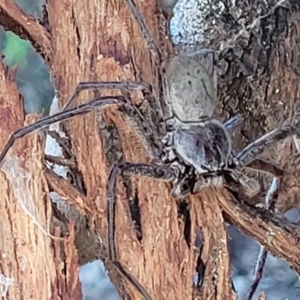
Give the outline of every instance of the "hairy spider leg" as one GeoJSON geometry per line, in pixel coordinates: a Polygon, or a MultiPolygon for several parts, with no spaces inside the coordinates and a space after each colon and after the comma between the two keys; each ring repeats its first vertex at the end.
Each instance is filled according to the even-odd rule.
{"type": "Polygon", "coordinates": [[[153,164],[140,163],[126,162],[118,163],[113,165],[108,177],[106,189],[107,205],[108,231],[109,259],[115,260],[116,258],[114,241],[115,237],[115,206],[116,202],[115,200],[117,179],[118,173],[122,176],[127,175],[139,176],[158,179],[167,182],[174,182],[178,177],[178,172],[170,167],[157,165],[153,164]]]}
{"type": "Polygon", "coordinates": [[[225,127],[229,134],[230,135],[232,135],[234,131],[238,129],[243,125],[244,119],[241,117],[236,116],[236,117],[231,118],[224,123],[224,127],[225,127]]]}
{"type": "Polygon", "coordinates": [[[160,156],[162,147],[161,139],[159,139],[158,134],[153,127],[152,128],[136,108],[135,106],[131,105],[123,105],[120,109],[124,114],[131,124],[139,137],[140,141],[151,159],[156,159],[160,160],[160,156]]]}
{"type": "Polygon", "coordinates": [[[260,155],[268,148],[290,136],[296,135],[300,138],[300,133],[299,129],[292,125],[286,125],[279,128],[275,129],[264,135],[244,148],[240,153],[238,153],[236,157],[240,165],[245,166],[249,165],[253,161],[260,155]]]}
{"type": "MultiPolygon", "coordinates": [[[[150,85],[144,82],[127,81],[123,81],[119,82],[115,81],[100,82],[94,81],[96,82],[80,82],[76,87],[74,92],[67,101],[62,110],[65,110],[71,108],[74,101],[78,96],[80,92],[85,90],[110,89],[115,89],[131,91],[146,91],[150,97],[150,99],[148,99],[149,109],[153,109],[156,104],[156,98],[150,85]]],[[[134,105],[124,105],[122,109],[128,119],[137,133],[141,141],[147,152],[151,158],[158,158],[160,153],[159,150],[161,148],[156,145],[157,141],[159,141],[158,134],[155,130],[154,126],[150,126],[145,119],[134,105]]]]}
{"type": "Polygon", "coordinates": [[[77,85],[74,92],[63,107],[62,111],[42,119],[34,123],[15,131],[11,136],[0,155],[0,165],[11,146],[14,144],[15,140],[26,135],[31,132],[60,121],[66,120],[75,116],[87,113],[96,109],[102,109],[111,105],[119,103],[123,103],[126,108],[125,113],[127,112],[130,122],[134,122],[133,126],[141,139],[146,149],[151,157],[158,157],[153,153],[157,153],[157,150],[152,152],[153,148],[154,142],[150,137],[149,133],[146,132],[147,130],[151,132],[150,128],[139,112],[130,102],[126,102],[123,96],[105,97],[97,97],[85,104],[80,105],[77,107],[72,109],[70,108],[81,91],[91,89],[121,89],[134,91],[141,90],[147,90],[151,95],[151,87],[147,83],[130,81],[118,82],[110,81],[112,82],[82,82],[77,85]]]}
{"type": "MultiPolygon", "coordinates": [[[[63,121],[79,115],[83,115],[88,113],[97,109],[102,109],[110,106],[114,104],[123,104],[124,110],[128,117],[130,121],[135,123],[132,125],[140,125],[139,129],[136,130],[139,135],[143,135],[146,137],[143,139],[151,138],[152,135],[144,132],[145,128],[141,124],[145,124],[145,120],[138,120],[137,115],[141,118],[141,114],[136,114],[137,111],[133,105],[129,102],[127,102],[123,96],[116,96],[112,97],[99,97],[95,98],[88,102],[80,105],[78,107],[65,110],[37,121],[37,122],[21,128],[13,132],[3,150],[0,155],[0,167],[2,162],[10,148],[11,148],[16,140],[34,131],[57,122],[63,121]]],[[[117,271],[131,282],[147,300],[151,300],[151,297],[147,293],[143,287],[138,283],[136,279],[131,276],[115,259],[113,262],[117,269],[117,271]]],[[[87,88],[88,83],[83,86],[87,88]]]]}
{"type": "Polygon", "coordinates": [[[112,263],[116,268],[117,271],[133,285],[144,298],[146,300],[152,300],[151,296],[149,294],[146,290],[131,274],[117,261],[113,261],[112,263]]]}
{"type": "Polygon", "coordinates": [[[159,62],[161,61],[161,53],[159,49],[155,43],[153,38],[151,34],[146,26],[144,22],[141,14],[134,0],[126,0],[127,3],[135,19],[139,26],[141,32],[149,47],[151,52],[155,55],[159,62]]]}
{"type": "MultiPolygon", "coordinates": [[[[251,176],[244,174],[242,170],[237,166],[238,169],[234,169],[230,168],[224,171],[228,173],[235,181],[240,183],[243,189],[243,193],[250,198],[257,196],[260,191],[260,185],[258,179],[254,178],[251,176]]],[[[259,168],[244,166],[243,168],[252,170],[258,173],[264,173],[268,175],[272,175],[277,178],[283,175],[283,170],[279,167],[275,165],[268,161],[263,161],[263,164],[260,164],[260,158],[258,158],[253,161],[253,163],[257,163],[259,168]]],[[[215,171],[204,174],[210,177],[200,177],[194,184],[191,190],[192,194],[196,194],[200,192],[205,188],[211,185],[211,179],[209,182],[208,179],[215,175],[217,175],[215,171]]],[[[181,195],[181,194],[177,193],[177,195],[186,197],[187,193],[181,195]]],[[[176,188],[179,191],[181,187],[180,186],[176,188]]]]}
{"type": "Polygon", "coordinates": [[[235,179],[242,187],[243,194],[250,198],[252,198],[256,196],[261,191],[261,187],[259,181],[256,179],[249,176],[245,174],[239,170],[235,169],[230,169],[230,173],[231,177],[235,179]]]}
{"type": "MultiPolygon", "coordinates": [[[[206,188],[207,188],[212,185],[213,176],[211,177],[203,177],[201,176],[194,184],[191,189],[191,193],[194,194],[196,194],[200,192],[206,188]]],[[[216,175],[215,173],[214,175],[216,175]]]]}
{"type": "MultiPolygon", "coordinates": [[[[196,180],[188,175],[182,178],[173,188],[171,192],[171,196],[176,199],[179,198],[185,198],[190,192],[193,194],[199,193],[202,190],[210,186],[212,182],[211,177],[217,175],[218,177],[218,171],[211,171],[206,165],[201,166],[208,171],[204,174],[208,177],[203,177],[200,173],[201,178],[196,180]]],[[[233,117],[224,123],[224,126],[230,135],[236,130],[241,127],[243,121],[243,117],[233,117]]],[[[222,154],[219,148],[220,156],[222,154]]]]}
{"type": "MultiPolygon", "coordinates": [[[[252,169],[260,173],[266,173],[274,175],[275,177],[279,177],[283,175],[283,171],[280,167],[273,163],[264,159],[257,157],[264,152],[266,148],[287,137],[294,134],[299,135],[299,130],[290,124],[281,128],[271,131],[249,145],[241,152],[236,156],[242,166],[252,169]]],[[[258,180],[242,173],[237,165],[237,169],[229,169],[227,170],[231,176],[241,184],[244,194],[251,198],[256,196],[259,192],[259,184],[258,180]]],[[[225,123],[224,126],[229,132],[234,130],[240,126],[242,119],[236,118],[232,118],[225,123]]],[[[193,187],[192,193],[198,193],[205,188],[210,184],[202,177],[196,181],[193,187]]],[[[213,176],[216,172],[209,172],[207,175],[213,176]]],[[[177,191],[181,188],[178,186],[177,191]]]]}
{"type": "MultiPolygon", "coordinates": [[[[260,157],[256,157],[256,159],[247,164],[247,168],[256,170],[256,171],[260,172],[264,172],[270,174],[272,174],[277,177],[281,177],[283,175],[283,171],[281,167],[275,163],[273,162],[260,157]]],[[[240,129],[243,124],[244,119],[240,116],[236,116],[232,118],[231,118],[224,123],[224,126],[230,135],[232,135],[233,134],[235,130],[240,129]]]]}
{"type": "MultiPolygon", "coordinates": [[[[176,170],[169,167],[161,166],[153,164],[138,163],[128,162],[124,162],[120,163],[117,163],[113,165],[107,180],[106,192],[107,204],[107,213],[108,227],[107,231],[108,243],[108,250],[109,258],[113,263],[117,262],[115,240],[115,212],[116,200],[115,198],[116,194],[117,178],[118,174],[123,175],[139,176],[153,178],[168,182],[174,182],[178,177],[178,173],[176,170]]],[[[125,271],[128,279],[138,290],[146,299],[152,299],[149,295],[145,290],[139,282],[138,285],[135,279],[133,284],[133,276],[131,275],[122,267],[121,271],[125,271]]]]}
{"type": "Polygon", "coordinates": [[[276,177],[278,178],[284,175],[284,171],[280,166],[273,162],[263,158],[259,157],[257,157],[257,158],[248,165],[247,164],[247,169],[252,169],[260,172],[261,173],[272,174],[276,177]]]}
{"type": "MultiPolygon", "coordinates": [[[[171,191],[171,197],[175,199],[183,199],[188,196],[188,195],[191,191],[191,186],[193,186],[194,188],[195,183],[196,185],[194,176],[192,176],[188,174],[189,175],[184,176],[179,182],[175,184],[171,191]]],[[[203,181],[204,180],[201,180],[201,184],[203,181]]],[[[199,182],[200,184],[200,181],[196,181],[199,182]]]]}
{"type": "MultiPolygon", "coordinates": [[[[259,173],[265,172],[273,174],[275,178],[283,175],[283,170],[270,162],[258,158],[267,148],[273,146],[273,145],[289,136],[296,134],[299,138],[300,132],[296,127],[292,125],[287,125],[273,130],[255,141],[244,148],[236,157],[240,165],[246,166],[256,161],[256,163],[262,166],[267,166],[267,170],[256,169],[259,173]]],[[[238,178],[239,183],[242,185],[244,194],[251,198],[255,197],[260,191],[259,184],[258,180],[251,178],[236,170],[231,170],[232,175],[238,178]]]]}
{"type": "MultiPolygon", "coordinates": [[[[273,175],[276,177],[282,176],[283,170],[278,166],[266,160],[259,158],[259,154],[260,155],[268,148],[287,137],[295,134],[299,136],[299,130],[295,127],[291,125],[287,125],[273,130],[255,141],[244,148],[241,152],[236,155],[237,160],[240,166],[247,166],[252,163],[252,169],[254,169],[260,173],[266,172],[273,175]],[[255,168],[256,164],[260,169],[255,168]]],[[[238,181],[241,185],[243,189],[243,193],[250,198],[255,197],[260,191],[260,185],[257,179],[249,177],[248,175],[243,174],[240,170],[234,169],[229,169],[232,177],[239,180],[238,181]]]]}
{"type": "MultiPolygon", "coordinates": [[[[260,185],[258,180],[247,175],[236,169],[227,169],[223,171],[226,172],[237,182],[241,185],[243,192],[247,197],[252,198],[256,196],[260,191],[260,185]]],[[[200,192],[204,189],[210,186],[211,186],[211,184],[215,185],[219,185],[221,182],[221,177],[214,172],[209,172],[211,173],[204,174],[209,176],[202,177],[195,182],[191,189],[191,194],[196,194],[200,192]],[[215,174],[216,175],[217,175],[219,179],[219,181],[216,180],[218,179],[214,179],[215,174]]]]}
{"type": "MultiPolygon", "coordinates": [[[[145,83],[141,82],[139,83],[132,81],[126,81],[122,82],[82,82],[78,84],[74,92],[67,102],[62,111],[42,119],[34,123],[19,129],[13,132],[0,155],[0,166],[7,153],[16,140],[34,131],[57,122],[63,121],[79,115],[83,115],[95,110],[105,108],[115,104],[121,104],[120,108],[128,119],[139,136],[141,141],[151,157],[157,158],[158,148],[155,141],[151,127],[147,123],[134,105],[128,101],[122,96],[117,96],[97,97],[89,101],[74,108],[70,108],[81,91],[91,89],[106,89],[141,90],[146,90],[152,95],[151,87],[145,83]]],[[[144,296],[147,299],[151,299],[145,290],[137,282],[125,269],[121,267],[117,261],[113,262],[120,274],[125,276],[144,296]]]]}
{"type": "MultiPolygon", "coordinates": [[[[167,115],[167,111],[166,105],[163,100],[164,98],[165,92],[164,77],[162,65],[164,57],[161,52],[154,39],[153,36],[147,27],[144,22],[143,17],[139,9],[134,0],[126,0],[126,2],[129,7],[134,18],[137,23],[142,34],[146,42],[148,47],[153,55],[156,61],[156,72],[155,77],[157,80],[159,87],[159,96],[153,96],[154,100],[153,104],[155,104],[155,111],[159,111],[159,112],[163,117],[167,115]]],[[[165,128],[165,124],[161,124],[165,128]]]]}
{"type": "Polygon", "coordinates": [[[115,97],[106,97],[96,98],[85,104],[80,105],[73,109],[62,111],[52,115],[39,120],[34,123],[21,128],[13,132],[10,137],[8,141],[4,147],[0,155],[0,166],[8,151],[13,145],[16,140],[34,131],[57,122],[69,119],[75,116],[82,115],[94,110],[96,107],[103,108],[107,107],[113,104],[122,103],[124,102],[124,98],[120,96],[115,97]]]}
{"type": "Polygon", "coordinates": [[[115,89],[133,91],[140,91],[145,90],[149,92],[150,95],[152,91],[152,90],[151,86],[146,83],[142,82],[128,81],[123,81],[119,82],[115,81],[100,82],[94,81],[96,82],[81,82],[76,86],[74,91],[73,93],[69,98],[61,110],[65,110],[70,108],[81,91],[87,90],[98,89],[115,89]]]}
{"type": "MultiPolygon", "coordinates": [[[[123,96],[109,96],[105,97],[97,97],[86,103],[82,104],[75,108],[70,109],[59,112],[51,116],[49,116],[37,121],[34,123],[21,128],[12,133],[8,141],[4,147],[0,155],[0,167],[2,162],[10,148],[11,148],[16,140],[34,131],[57,122],[67,120],[73,117],[86,114],[97,109],[103,109],[110,106],[114,104],[122,104],[127,107],[126,112],[130,113],[131,112],[135,111],[133,106],[130,102],[126,101],[123,96]]],[[[146,121],[142,120],[138,120],[139,114],[135,114],[135,116],[127,116],[131,120],[135,119],[136,124],[140,125],[140,128],[136,130],[139,136],[142,136],[144,139],[144,144],[149,143],[154,143],[153,139],[151,139],[151,135],[144,132],[146,121]]],[[[151,147],[152,146],[148,145],[148,149],[151,154],[151,147]]]]}

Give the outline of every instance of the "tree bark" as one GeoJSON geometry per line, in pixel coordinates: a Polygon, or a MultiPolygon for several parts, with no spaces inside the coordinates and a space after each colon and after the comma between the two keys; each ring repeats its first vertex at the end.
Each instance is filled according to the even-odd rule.
{"type": "MultiPolygon", "coordinates": [[[[25,169],[30,180],[28,186],[21,181],[23,189],[31,195],[38,227],[20,203],[14,182],[10,181],[6,171],[0,176],[3,199],[0,203],[0,226],[7,229],[0,244],[1,254],[1,274],[15,280],[8,288],[9,299],[46,299],[50,293],[53,299],[80,299],[80,285],[78,281],[78,265],[100,258],[104,261],[112,281],[124,299],[141,299],[140,294],[117,271],[107,257],[106,183],[111,162],[119,155],[126,161],[150,162],[136,134],[117,107],[109,107],[103,113],[106,129],[99,129],[99,114],[93,113],[69,120],[67,130],[72,150],[77,159],[76,176],[82,180],[83,188],[80,192],[66,180],[44,168],[43,141],[36,133],[17,141],[9,155],[18,157],[17,166],[25,169]],[[58,229],[48,228],[52,218],[49,189],[56,191],[67,203],[61,211],[68,217],[75,207],[80,214],[68,226],[69,237],[62,241],[48,234],[59,236],[58,229]],[[108,128],[118,129],[115,137],[108,128]],[[121,144],[110,142],[113,137],[121,144]],[[28,285],[28,277],[33,279],[28,285]],[[40,292],[32,295],[32,290],[40,292]]],[[[189,198],[189,218],[178,214],[178,205],[170,196],[169,186],[163,183],[134,177],[129,182],[129,187],[118,183],[116,215],[116,240],[118,261],[141,283],[153,299],[234,299],[231,284],[228,246],[226,228],[222,213],[228,220],[256,239],[274,254],[289,261],[296,271],[300,272],[299,230],[269,213],[238,202],[224,189],[211,188],[189,198]],[[137,235],[130,211],[128,199],[138,199],[142,236],[137,235]],[[202,288],[198,291],[193,282],[195,268],[205,267],[202,288]],[[203,245],[202,254],[194,245],[196,228],[200,228],[203,245]]],[[[24,38],[28,38],[45,59],[62,105],[66,102],[80,81],[144,81],[151,85],[156,95],[162,96],[162,79],[163,68],[173,54],[171,42],[166,33],[166,19],[154,1],[135,0],[144,22],[154,39],[157,49],[150,40],[146,42],[127,1],[88,1],[52,0],[47,3],[47,19],[42,23],[27,15],[9,0],[0,2],[0,24],[24,38]]],[[[244,116],[243,139],[235,136],[235,147],[239,148],[258,137],[267,130],[278,125],[278,120],[292,119],[291,110],[296,110],[298,95],[297,83],[298,75],[295,59],[298,54],[298,6],[292,2],[285,1],[285,7],[270,3],[262,9],[261,19],[255,4],[241,3],[236,7],[228,2],[220,16],[207,12],[204,47],[220,47],[219,55],[220,67],[223,71],[219,81],[220,113],[223,119],[239,113],[244,116]],[[283,111],[281,102],[291,109],[283,111]],[[244,20],[247,25],[245,35],[243,29],[244,20]],[[234,19],[242,15],[243,19],[234,19]]],[[[2,64],[0,86],[1,150],[12,132],[24,125],[22,101],[13,81],[2,64]]],[[[294,150],[281,152],[276,148],[270,155],[280,163],[294,150]]],[[[141,92],[133,92],[129,99],[136,105],[143,104],[144,96],[141,92]]],[[[82,92],[75,105],[87,102],[95,96],[93,92],[82,92]]],[[[288,170],[291,174],[295,171],[292,165],[288,170]]],[[[36,118],[31,117],[25,122],[32,122],[36,118]]],[[[121,91],[106,92],[115,95],[121,91]]]]}

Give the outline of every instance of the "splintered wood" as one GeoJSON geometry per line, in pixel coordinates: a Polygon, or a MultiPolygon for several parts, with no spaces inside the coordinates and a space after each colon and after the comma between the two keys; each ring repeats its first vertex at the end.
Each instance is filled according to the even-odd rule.
{"type": "MultiPolygon", "coordinates": [[[[99,257],[103,260],[111,280],[123,299],[141,299],[140,293],[122,277],[107,257],[107,238],[106,185],[110,167],[107,153],[119,149],[116,157],[135,162],[150,162],[148,157],[135,132],[115,105],[104,110],[101,116],[98,111],[65,122],[77,165],[74,172],[82,181],[82,192],[78,192],[68,181],[60,178],[49,170],[44,171],[43,140],[36,132],[17,141],[9,153],[5,163],[13,163],[0,171],[0,182],[2,194],[0,205],[0,226],[2,230],[0,241],[0,279],[5,278],[10,299],[48,299],[50,294],[53,299],[82,299],[78,275],[78,262],[82,264],[99,257]],[[68,220],[68,239],[59,240],[60,230],[51,224],[52,210],[49,195],[49,187],[67,201],[62,212],[69,216],[76,209],[78,217],[68,220]],[[100,135],[99,121],[118,132],[118,137],[100,135]]],[[[229,261],[228,243],[223,215],[232,223],[256,239],[275,255],[285,258],[300,273],[299,230],[265,212],[237,201],[224,190],[210,188],[190,198],[191,230],[190,246],[184,238],[185,224],[178,216],[177,205],[170,196],[170,190],[167,184],[148,179],[133,177],[130,182],[130,188],[124,189],[124,180],[118,179],[116,214],[116,245],[117,259],[141,284],[155,300],[168,299],[230,300],[235,298],[232,292],[229,261]],[[140,209],[141,231],[142,240],[138,238],[132,219],[128,199],[137,199],[140,209]],[[196,266],[201,263],[205,270],[200,292],[193,284],[196,266]],[[194,244],[198,227],[203,241],[202,262],[198,261],[199,250],[194,244]]],[[[162,81],[161,72],[173,51],[171,42],[166,33],[166,21],[154,0],[137,0],[129,3],[141,11],[143,21],[156,41],[157,49],[153,46],[151,38],[141,31],[127,1],[85,1],[53,0],[47,2],[47,17],[43,24],[23,12],[10,0],[0,1],[0,24],[30,41],[46,60],[61,103],[65,104],[79,82],[86,81],[123,81],[128,80],[143,81],[152,86],[156,95],[162,97],[162,81]]],[[[272,74],[275,51],[271,51],[273,44],[261,52],[271,53],[272,62],[256,64],[270,68],[258,74],[258,81],[253,82],[254,74],[247,76],[241,73],[241,61],[236,67],[230,57],[230,65],[219,86],[221,100],[228,111],[236,112],[236,108],[248,108],[244,112],[246,131],[251,139],[256,133],[250,125],[255,117],[260,129],[264,127],[260,111],[266,96],[274,96],[273,79],[265,80],[265,73],[272,74]],[[247,79],[251,79],[251,88],[257,84],[259,92],[247,92],[247,79]],[[247,105],[238,104],[239,99],[247,99],[247,105]]],[[[1,63],[0,68],[0,149],[2,149],[11,133],[25,124],[22,100],[14,83],[1,63]]],[[[280,91],[280,97],[287,99],[300,97],[291,92],[297,85],[295,76],[288,67],[286,94],[280,91]]],[[[87,102],[96,95],[91,90],[80,94],[74,106],[87,102]]],[[[143,104],[144,99],[141,91],[125,94],[135,104],[143,104]]],[[[121,90],[101,91],[101,95],[121,95],[121,90]]],[[[281,84],[282,61],[274,72],[281,84]]],[[[31,123],[38,117],[30,116],[25,123],[31,123]]],[[[284,187],[293,187],[294,181],[290,180],[284,187]]],[[[252,45],[252,41],[248,41],[242,45],[252,45]]],[[[299,57],[296,52],[288,57],[299,57]]],[[[286,48],[293,49],[296,42],[286,48]]],[[[257,41],[261,47],[265,41],[257,41]]],[[[272,119],[267,125],[275,125],[272,119]]],[[[275,99],[277,108],[280,99],[275,99]]],[[[299,34],[285,34],[294,37],[299,34]]],[[[288,56],[281,55],[284,61],[288,56]]]]}
{"type": "Polygon", "coordinates": [[[232,285],[230,273],[230,259],[228,245],[228,240],[225,222],[222,215],[222,211],[219,205],[219,198],[227,198],[228,196],[223,189],[216,189],[212,187],[207,189],[195,196],[191,197],[191,221],[192,225],[191,230],[200,229],[203,248],[201,258],[205,267],[205,271],[201,291],[200,297],[195,299],[214,299],[218,300],[227,299],[235,299],[232,290],[232,285]]]}
{"type": "MultiPolygon", "coordinates": [[[[48,195],[49,193],[48,186],[43,174],[43,143],[38,134],[35,133],[17,141],[1,166],[0,183],[2,194],[0,205],[0,226],[1,230],[0,239],[0,259],[1,291],[5,290],[3,278],[11,278],[10,284],[7,288],[7,294],[2,296],[11,299],[47,299],[51,295],[58,300],[61,290],[67,291],[72,299],[77,299],[82,294],[78,280],[78,270],[73,262],[65,265],[60,254],[65,251],[61,247],[62,241],[54,238],[50,235],[51,227],[51,203],[48,195]],[[64,268],[68,268],[69,275],[67,279],[64,268]]],[[[36,121],[37,116],[29,116],[24,123],[23,102],[15,85],[13,73],[9,76],[2,62],[0,62],[0,148],[2,149],[13,131],[29,123],[36,121]]],[[[68,263],[73,260],[77,261],[77,253],[73,242],[67,246],[68,263]]],[[[70,228],[72,237],[72,228],[70,228]]]]}
{"type": "MultiPolygon", "coordinates": [[[[62,2],[54,1],[48,4],[49,17],[53,34],[53,49],[60,49],[58,54],[54,56],[53,67],[56,80],[56,87],[60,95],[62,103],[66,102],[68,97],[80,81],[120,81],[131,80],[144,81],[151,85],[158,95],[161,91],[161,82],[157,72],[157,58],[152,54],[126,2],[105,1],[77,2],[71,5],[67,0],[62,2]]],[[[190,250],[183,239],[177,220],[177,210],[164,183],[156,183],[152,180],[132,178],[132,195],[127,195],[122,186],[118,187],[116,215],[117,213],[116,231],[117,259],[145,288],[154,299],[162,299],[170,296],[174,299],[191,298],[192,288],[192,277],[187,278],[184,273],[188,267],[188,274],[192,274],[194,269],[193,262],[188,260],[190,250]],[[144,244],[140,244],[133,229],[127,198],[135,197],[135,192],[140,203],[143,237],[144,244]]],[[[83,177],[87,194],[85,203],[91,209],[91,225],[106,247],[107,238],[106,196],[105,191],[109,169],[103,141],[99,135],[97,114],[92,113],[86,116],[74,119],[69,122],[72,150],[76,156],[79,170],[83,177]]],[[[135,132],[115,106],[104,110],[103,115],[106,125],[117,126],[123,156],[125,160],[137,162],[147,162],[148,158],[135,132]]],[[[155,1],[136,1],[147,22],[147,26],[155,38],[163,53],[167,49],[167,53],[171,51],[170,42],[161,30],[162,17],[157,12],[155,1]]],[[[112,281],[124,298],[129,295],[132,299],[139,299],[140,295],[123,277],[113,275],[113,269],[104,254],[104,261],[112,281]]],[[[75,105],[86,102],[95,95],[91,92],[82,92],[75,105]]],[[[136,104],[145,101],[141,92],[131,93],[130,99],[136,104]]],[[[119,90],[101,92],[101,95],[121,94],[119,90]]]]}

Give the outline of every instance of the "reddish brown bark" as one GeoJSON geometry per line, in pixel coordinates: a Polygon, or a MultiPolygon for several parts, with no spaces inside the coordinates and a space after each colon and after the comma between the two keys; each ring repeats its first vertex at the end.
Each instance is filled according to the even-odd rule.
{"type": "MultiPolygon", "coordinates": [[[[233,299],[230,280],[229,258],[225,226],[222,211],[230,221],[247,233],[255,237],[273,253],[288,260],[298,272],[300,265],[297,243],[300,233],[288,224],[283,224],[277,219],[256,209],[238,203],[224,190],[208,189],[196,196],[190,197],[191,215],[191,248],[184,238],[184,219],[178,217],[177,204],[170,196],[167,184],[148,179],[132,178],[133,194],[136,188],[140,208],[143,239],[139,241],[132,223],[125,189],[119,180],[117,200],[116,240],[118,260],[145,288],[154,299],[233,299]],[[196,227],[200,228],[204,244],[202,258],[205,268],[203,287],[200,292],[192,286],[199,250],[193,247],[196,227]],[[293,249],[293,255],[288,254],[287,249],[293,249]]],[[[50,231],[51,211],[49,196],[49,187],[59,193],[69,204],[73,204],[83,216],[88,215],[90,222],[87,235],[83,230],[79,218],[74,232],[73,222],[69,222],[69,236],[64,242],[44,234],[40,230],[18,205],[12,186],[2,172],[0,180],[3,193],[0,210],[1,214],[1,228],[8,228],[1,242],[1,273],[16,280],[9,288],[9,296],[13,299],[45,299],[50,294],[56,299],[80,299],[76,246],[78,250],[79,263],[87,262],[98,256],[103,259],[109,271],[110,278],[124,298],[141,299],[136,289],[119,275],[107,258],[107,230],[105,189],[109,168],[103,137],[99,135],[97,113],[91,114],[68,121],[68,131],[78,166],[78,172],[82,174],[86,195],[76,190],[70,183],[43,169],[43,144],[37,133],[20,139],[9,154],[20,156],[20,166],[32,175],[29,187],[41,226],[50,231]],[[26,256],[27,269],[22,270],[20,261],[26,256]],[[28,286],[28,278],[34,278],[28,286]]],[[[152,85],[156,94],[160,94],[163,85],[157,73],[164,64],[151,52],[126,1],[87,1],[51,0],[47,5],[50,32],[32,18],[25,14],[10,1],[0,2],[1,25],[30,40],[46,60],[62,104],[66,102],[80,81],[113,81],[130,80],[143,81],[152,85]]],[[[251,109],[262,99],[278,108],[275,78],[280,78],[281,67],[285,66],[283,73],[286,80],[280,94],[282,99],[287,94],[297,98],[297,92],[288,81],[297,79],[285,63],[277,59],[274,48],[269,55],[270,63],[270,80],[263,88],[257,83],[264,78],[261,73],[255,85],[249,85],[248,77],[241,75],[244,69],[224,50],[224,58],[230,69],[221,79],[219,94],[227,115],[232,104],[234,113],[238,112],[234,101],[245,99],[252,88],[253,101],[247,103],[251,109]]],[[[12,132],[24,125],[22,101],[13,82],[5,73],[1,64],[0,90],[1,150],[12,132]]],[[[120,144],[125,160],[137,162],[150,162],[133,129],[115,106],[103,111],[106,124],[116,126],[120,139],[120,144]]],[[[166,22],[154,1],[136,0],[144,21],[160,50],[162,60],[168,60],[173,51],[171,43],[165,33],[166,22]]],[[[261,129],[251,131],[251,117],[257,120],[262,111],[257,108],[240,112],[246,117],[245,130],[251,139],[261,134],[261,129]]],[[[86,102],[95,95],[91,92],[84,92],[77,100],[76,105],[86,102]]],[[[220,31],[224,36],[207,36],[211,44],[226,39],[227,32],[220,31]]],[[[143,101],[142,92],[136,92],[130,98],[137,105],[143,101]]],[[[296,34],[285,39],[287,45],[296,45],[296,34]]],[[[267,123],[271,128],[275,122],[271,117],[267,123]]],[[[52,235],[59,236],[57,229],[52,229],[52,235]]],[[[289,15],[293,20],[296,28],[299,21],[289,15]]],[[[26,122],[32,122],[36,118],[32,117],[26,122]]],[[[67,205],[65,212],[72,208],[67,205]]]]}
{"type": "MultiPolygon", "coordinates": [[[[38,134],[34,134],[17,142],[4,163],[3,168],[7,169],[6,174],[1,171],[0,182],[2,194],[0,205],[0,224],[1,228],[0,251],[1,257],[0,274],[13,280],[8,289],[7,299],[45,299],[52,295],[54,299],[59,299],[62,294],[74,299],[81,299],[81,287],[78,281],[77,252],[74,243],[74,230],[72,226],[69,227],[70,233],[69,239],[64,241],[54,237],[55,233],[59,238],[59,230],[52,231],[51,220],[51,206],[48,186],[43,173],[43,143],[38,134]],[[63,252],[68,258],[64,263],[61,256],[63,252]]],[[[33,116],[28,117],[24,123],[22,99],[15,85],[13,74],[8,75],[7,70],[0,61],[0,81],[1,125],[0,132],[2,149],[10,133],[28,123],[34,122],[37,118],[33,116]]]]}

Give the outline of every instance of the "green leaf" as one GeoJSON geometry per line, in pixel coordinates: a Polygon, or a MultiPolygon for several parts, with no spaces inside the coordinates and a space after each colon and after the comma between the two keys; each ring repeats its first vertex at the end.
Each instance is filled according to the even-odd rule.
{"type": "Polygon", "coordinates": [[[29,45],[29,43],[21,39],[17,36],[11,32],[6,32],[6,45],[4,48],[3,53],[5,56],[5,63],[11,67],[17,65],[21,67],[26,65],[27,63],[27,53],[29,45]]]}

